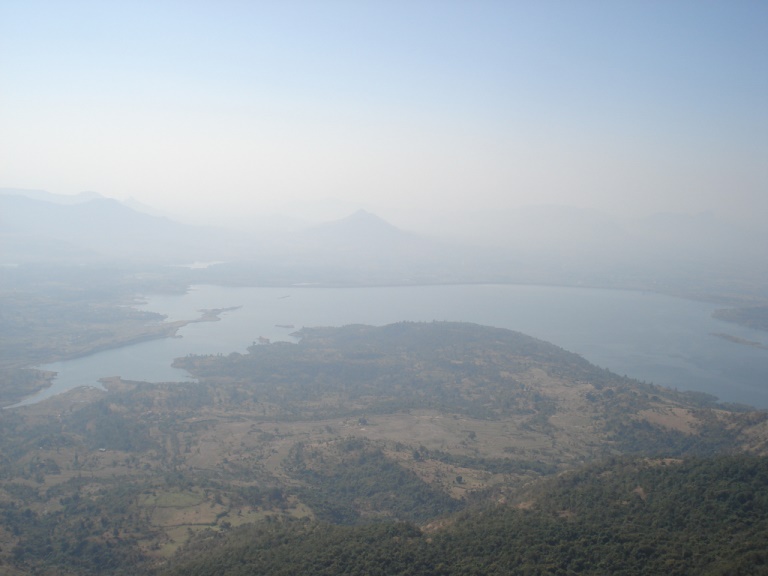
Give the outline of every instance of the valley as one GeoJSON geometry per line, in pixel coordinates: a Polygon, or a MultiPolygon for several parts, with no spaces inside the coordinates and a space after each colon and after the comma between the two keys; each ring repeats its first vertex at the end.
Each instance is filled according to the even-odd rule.
{"type": "MultiPolygon", "coordinates": [[[[263,253],[240,238],[231,252],[214,235],[130,214],[114,203],[98,202],[87,208],[106,221],[90,230],[79,209],[51,210],[49,216],[70,219],[42,229],[51,234],[45,246],[27,242],[42,230],[18,226],[5,236],[16,248],[0,280],[0,565],[8,575],[340,574],[637,573],[641,566],[665,567],[670,573],[751,573],[768,563],[764,554],[768,413],[752,406],[762,400],[761,274],[701,285],[686,271],[670,284],[653,283],[649,267],[631,276],[602,276],[591,268],[512,259],[509,254],[458,250],[404,233],[366,212],[306,232],[298,244],[265,244],[263,253]],[[95,240],[108,232],[108,220],[118,234],[140,236],[141,226],[153,229],[145,244],[122,244],[130,259],[95,240]],[[87,257],[63,241],[75,227],[82,247],[93,246],[87,257]],[[209,267],[178,267],[171,262],[214,261],[209,267]],[[659,292],[697,294],[699,301],[681,300],[659,292]],[[741,306],[715,315],[715,306],[741,306]]],[[[41,227],[32,206],[27,202],[29,222],[41,227]]]]}
{"type": "Polygon", "coordinates": [[[380,1],[66,2],[0,0],[0,576],[768,576],[768,170],[767,2],[380,1]]]}

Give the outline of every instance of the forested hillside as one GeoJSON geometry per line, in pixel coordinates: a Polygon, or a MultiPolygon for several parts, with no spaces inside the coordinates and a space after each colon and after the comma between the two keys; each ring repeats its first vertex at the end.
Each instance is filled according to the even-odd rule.
{"type": "Polygon", "coordinates": [[[684,460],[618,459],[562,476],[521,493],[515,501],[471,510],[422,528],[410,523],[379,523],[351,528],[305,521],[271,522],[246,526],[226,534],[209,531],[201,534],[176,558],[166,575],[216,576],[257,575],[438,575],[442,576],[534,574],[583,575],[676,574],[745,575],[768,574],[768,462],[763,458],[739,456],[684,460]]]}
{"type": "Polygon", "coordinates": [[[468,324],[437,322],[303,329],[299,343],[253,344],[247,354],[189,356],[176,361],[198,378],[195,382],[157,384],[105,379],[105,390],[79,389],[35,405],[0,412],[0,565],[7,573],[68,575],[182,573],[458,574],[529,573],[631,573],[643,564],[675,573],[702,573],[703,567],[754,566],[763,559],[754,543],[764,539],[765,454],[768,425],[765,412],[721,405],[704,395],[677,392],[615,375],[551,344],[511,331],[468,324]]]}

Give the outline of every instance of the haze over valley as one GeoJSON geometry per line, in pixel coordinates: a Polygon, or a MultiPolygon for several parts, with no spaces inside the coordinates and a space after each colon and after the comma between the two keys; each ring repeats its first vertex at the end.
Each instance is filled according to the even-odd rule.
{"type": "MultiPolygon", "coordinates": [[[[404,230],[363,209],[328,222],[238,231],[184,224],[93,194],[71,197],[4,189],[0,199],[3,208],[2,349],[0,360],[3,442],[2,562],[21,575],[49,569],[64,573],[235,574],[232,557],[245,557],[250,571],[326,573],[312,534],[325,529],[350,554],[346,566],[357,566],[357,541],[382,523],[409,536],[415,557],[398,548],[377,550],[359,570],[397,563],[401,574],[449,560],[456,574],[468,558],[486,573],[504,557],[502,573],[527,566],[539,574],[541,561],[631,570],[637,561],[618,560],[630,549],[652,550],[649,563],[675,565],[689,574],[717,562],[752,572],[767,532],[761,508],[737,509],[729,502],[718,515],[738,514],[750,525],[739,553],[725,552],[734,529],[714,522],[702,541],[689,539],[695,525],[680,527],[686,545],[671,537],[662,546],[628,533],[615,542],[567,552],[557,545],[526,556],[532,545],[506,537],[507,545],[490,556],[466,530],[496,539],[503,524],[546,541],[566,513],[581,517],[572,537],[618,533],[614,520],[587,514],[582,493],[548,480],[564,474],[586,474],[585,486],[626,499],[624,484],[602,486],[606,466],[643,479],[628,493],[663,501],[674,497],[675,474],[697,484],[710,467],[740,500],[764,491],[765,472],[741,485],[732,480],[762,469],[767,442],[765,284],[759,259],[750,255],[750,232],[728,238],[744,242],[738,257],[713,252],[702,260],[702,246],[716,234],[715,217],[658,216],[635,228],[579,210],[550,207],[521,209],[509,243],[469,242],[404,230]],[[461,539],[463,561],[428,544],[428,538],[461,539]],[[647,244],[661,239],[666,229],[667,257],[643,260],[647,244]],[[559,250],[546,240],[545,225],[576,239],[559,250]],[[513,330],[521,326],[581,352],[586,358],[513,330]],[[659,477],[651,471],[661,462],[674,464],[659,477]],[[275,537],[286,543],[284,553],[267,544],[275,537]],[[643,233],[645,243],[626,240],[643,233]]],[[[666,507],[637,504],[650,524],[665,516],[666,507]]]]}
{"type": "Polygon", "coordinates": [[[75,197],[3,188],[0,195],[3,211],[3,265],[82,263],[98,264],[123,259],[155,265],[181,265],[196,262],[213,262],[192,281],[266,285],[300,283],[348,285],[491,282],[584,286],[650,290],[696,298],[759,303],[766,298],[768,267],[761,253],[768,240],[764,227],[735,226],[713,214],[655,214],[644,219],[628,220],[608,217],[598,211],[562,206],[531,206],[495,215],[495,222],[488,220],[483,232],[462,238],[459,233],[438,235],[404,229],[362,209],[335,220],[314,223],[273,215],[270,227],[257,218],[249,230],[183,224],[170,219],[95,194],[75,197]]]}
{"type": "Polygon", "coordinates": [[[9,0],[0,4],[0,573],[11,576],[305,574],[309,575],[768,574],[768,227],[768,82],[768,6],[758,2],[397,1],[162,2],[9,0]]]}

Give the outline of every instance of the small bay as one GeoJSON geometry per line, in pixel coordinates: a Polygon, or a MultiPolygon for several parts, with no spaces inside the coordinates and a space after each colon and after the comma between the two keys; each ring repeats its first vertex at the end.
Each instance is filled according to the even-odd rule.
{"type": "Polygon", "coordinates": [[[664,386],[710,393],[723,400],[768,408],[768,350],[745,342],[766,344],[768,334],[712,318],[715,305],[657,294],[631,291],[539,286],[475,285],[351,288],[291,287],[281,288],[237,288],[205,285],[193,287],[184,295],[148,295],[142,308],[167,315],[167,321],[196,319],[204,309],[240,308],[221,313],[219,321],[190,323],[179,330],[177,337],[148,341],[40,367],[58,373],[53,386],[19,404],[30,404],[78,386],[98,386],[99,378],[113,376],[153,382],[190,380],[189,374],[171,367],[172,359],[190,354],[224,354],[242,352],[260,339],[293,341],[292,333],[304,326],[340,326],[354,323],[380,325],[401,321],[463,321],[515,330],[553,343],[613,372],[664,386]]]}

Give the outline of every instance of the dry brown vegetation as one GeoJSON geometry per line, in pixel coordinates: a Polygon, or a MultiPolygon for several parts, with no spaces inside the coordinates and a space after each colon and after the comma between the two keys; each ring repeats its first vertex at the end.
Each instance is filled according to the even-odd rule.
{"type": "MultiPolygon", "coordinates": [[[[556,347],[515,333],[470,325],[435,323],[306,331],[302,343],[254,346],[248,355],[184,358],[178,362],[200,378],[198,383],[156,385],[112,379],[104,380],[106,391],[79,389],[26,408],[2,412],[4,473],[0,482],[0,500],[9,510],[25,508],[38,518],[66,524],[84,514],[95,517],[80,538],[114,547],[132,542],[145,557],[168,557],[195,532],[212,528],[220,530],[272,516],[338,518],[345,522],[375,518],[434,519],[434,510],[451,511],[483,498],[498,501],[537,478],[620,453],[648,453],[668,457],[741,449],[765,452],[766,420],[762,412],[734,412],[692,401],[686,395],[618,377],[556,347]],[[428,503],[423,510],[412,502],[428,503]]],[[[28,541],[28,534],[11,528],[0,532],[2,556],[28,541]]]]}

